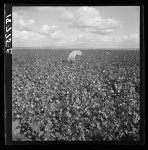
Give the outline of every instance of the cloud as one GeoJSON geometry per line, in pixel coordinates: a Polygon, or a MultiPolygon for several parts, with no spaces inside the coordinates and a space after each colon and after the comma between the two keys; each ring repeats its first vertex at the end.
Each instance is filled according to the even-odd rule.
{"type": "Polygon", "coordinates": [[[64,39],[64,41],[67,37],[67,35],[66,35],[60,30],[59,30],[57,25],[49,25],[45,24],[41,26],[43,27],[40,28],[39,34],[43,35],[49,40],[54,40],[55,44],[56,43],[64,39]]]}
{"type": "Polygon", "coordinates": [[[21,41],[19,40],[23,41],[24,40],[41,40],[45,38],[43,35],[41,35],[38,33],[31,31],[25,31],[15,30],[14,28],[13,33],[13,39],[21,41]]]}
{"type": "Polygon", "coordinates": [[[73,43],[80,44],[84,46],[87,46],[85,45],[92,47],[90,46],[103,47],[118,46],[121,47],[135,47],[133,46],[138,47],[139,45],[139,36],[138,34],[124,35],[119,36],[111,35],[112,34],[108,35],[102,35],[98,34],[98,35],[87,33],[86,32],[84,33],[73,36],[73,38],[71,37],[70,36],[68,40],[66,40],[70,43],[73,43]]]}
{"type": "Polygon", "coordinates": [[[114,37],[113,36],[112,41],[117,42],[135,42],[139,43],[139,34],[130,34],[132,35],[127,35],[119,37],[114,37]]]}
{"type": "Polygon", "coordinates": [[[136,41],[137,42],[139,42],[140,38],[139,34],[133,34],[129,36],[129,38],[136,41]]]}
{"type": "Polygon", "coordinates": [[[117,38],[117,37],[113,39],[113,42],[119,47],[130,48],[131,46],[131,48],[135,47],[139,48],[140,46],[139,34],[130,34],[132,35],[121,36],[123,37],[117,38]]]}
{"type": "Polygon", "coordinates": [[[42,34],[49,35],[57,31],[58,26],[56,25],[52,25],[50,26],[46,24],[42,25],[42,26],[40,30],[41,35],[42,34]]]}
{"type": "Polygon", "coordinates": [[[30,25],[31,27],[32,23],[33,25],[35,21],[32,19],[28,20],[24,20],[22,16],[21,18],[20,14],[19,16],[17,12],[13,12],[15,13],[12,13],[13,20],[13,24],[12,25],[13,29],[16,29],[22,31],[31,31],[30,25]]]}
{"type": "Polygon", "coordinates": [[[45,36],[42,35],[38,33],[31,31],[27,31],[13,30],[12,38],[13,38],[12,42],[12,46],[15,47],[29,47],[27,46],[32,47],[43,47],[49,45],[51,42],[48,41],[45,36]]]}
{"type": "Polygon", "coordinates": [[[37,46],[40,42],[42,46],[44,42],[45,45],[52,45],[50,44],[54,45],[62,42],[69,42],[71,38],[72,37],[69,37],[62,32],[63,31],[57,30],[58,26],[54,25],[48,26],[50,25],[44,24],[40,29],[40,31],[33,31],[21,30],[13,29],[13,44],[16,45],[17,43],[21,43],[23,42],[27,44],[29,43],[31,46],[31,42],[34,43],[35,41],[37,46]]]}
{"type": "Polygon", "coordinates": [[[57,39],[65,39],[66,37],[65,33],[64,35],[60,30],[58,30],[56,31],[51,34],[52,38],[57,39]]]}
{"type": "Polygon", "coordinates": [[[66,9],[62,15],[65,19],[69,21],[69,26],[77,28],[81,30],[90,32],[98,34],[110,34],[116,30],[119,26],[120,25],[119,21],[116,20],[111,18],[105,18],[101,16],[99,11],[92,7],[81,7],[74,11],[67,11],[66,9]]]}
{"type": "Polygon", "coordinates": [[[50,25],[44,24],[40,29],[39,33],[42,35],[46,36],[47,40],[48,39],[56,40],[53,42],[58,43],[58,42],[61,43],[75,41],[76,39],[76,37],[74,36],[70,36],[64,33],[60,30],[59,30],[57,25],[50,25]]]}

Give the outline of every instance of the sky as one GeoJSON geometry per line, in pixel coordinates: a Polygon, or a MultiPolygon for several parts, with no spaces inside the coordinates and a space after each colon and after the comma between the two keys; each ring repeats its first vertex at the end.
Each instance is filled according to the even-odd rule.
{"type": "Polygon", "coordinates": [[[45,48],[43,47],[54,48],[139,48],[140,22],[140,6],[90,6],[68,7],[54,6],[50,7],[24,6],[22,7],[16,6],[12,8],[12,44],[13,47],[38,47],[45,48]]]}

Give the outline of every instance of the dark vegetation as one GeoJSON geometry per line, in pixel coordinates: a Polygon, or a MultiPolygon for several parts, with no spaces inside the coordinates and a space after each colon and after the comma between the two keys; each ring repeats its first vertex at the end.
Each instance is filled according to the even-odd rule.
{"type": "Polygon", "coordinates": [[[83,51],[82,57],[78,57],[76,63],[68,63],[66,60],[70,51],[66,50],[57,51],[49,50],[51,51],[27,50],[22,51],[20,50],[13,50],[12,77],[12,111],[13,135],[18,136],[22,136],[29,140],[36,141],[53,141],[57,140],[76,141],[90,141],[94,140],[101,141],[139,141],[140,115],[140,80],[139,51],[108,51],[109,54],[104,51],[88,51],[90,50],[83,51]]]}

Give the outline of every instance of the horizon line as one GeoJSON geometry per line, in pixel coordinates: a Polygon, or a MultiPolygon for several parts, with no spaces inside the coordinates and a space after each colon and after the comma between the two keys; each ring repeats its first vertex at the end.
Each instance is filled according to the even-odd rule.
{"type": "Polygon", "coordinates": [[[12,49],[16,49],[21,48],[19,49],[25,48],[38,49],[141,49],[136,47],[134,48],[100,48],[102,47],[98,48],[91,48],[93,47],[87,48],[81,48],[75,47],[77,48],[65,47],[66,48],[62,47],[61,48],[59,47],[54,48],[56,47],[12,47],[12,49]]]}

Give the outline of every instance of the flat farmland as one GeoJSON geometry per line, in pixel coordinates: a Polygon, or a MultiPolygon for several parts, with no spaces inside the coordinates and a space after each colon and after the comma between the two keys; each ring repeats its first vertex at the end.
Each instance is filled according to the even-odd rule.
{"type": "Polygon", "coordinates": [[[140,63],[140,51],[136,50],[105,50],[101,49],[95,50],[87,49],[89,50],[82,50],[82,56],[77,56],[75,62],[69,63],[67,60],[69,54],[72,50],[63,49],[55,50],[46,50],[42,49],[32,50],[23,48],[25,49],[18,50],[20,49],[13,50],[12,63],[12,115],[13,133],[17,138],[17,135],[21,136],[33,141],[138,141],[140,138],[140,63]]]}

